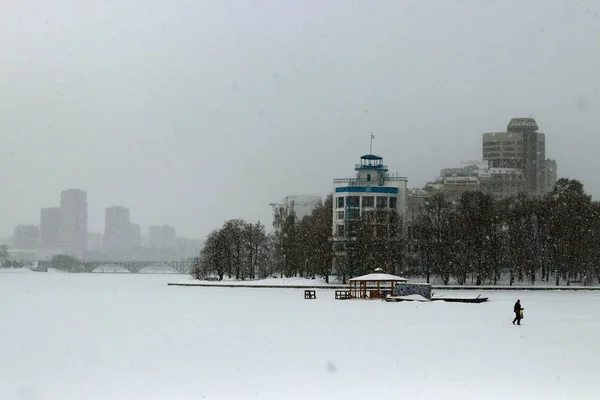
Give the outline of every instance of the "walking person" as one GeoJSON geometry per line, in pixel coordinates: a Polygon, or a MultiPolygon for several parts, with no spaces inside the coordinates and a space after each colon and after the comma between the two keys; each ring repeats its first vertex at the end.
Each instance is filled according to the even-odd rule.
{"type": "Polygon", "coordinates": [[[513,326],[517,321],[517,325],[520,325],[520,322],[522,318],[521,313],[524,308],[521,307],[520,299],[518,299],[515,304],[514,307],[515,317],[513,321],[512,320],[513,326]]]}

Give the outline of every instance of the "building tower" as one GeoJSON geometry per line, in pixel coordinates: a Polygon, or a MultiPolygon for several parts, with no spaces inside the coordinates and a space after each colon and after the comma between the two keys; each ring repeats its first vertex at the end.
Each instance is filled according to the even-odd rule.
{"type": "Polygon", "coordinates": [[[48,208],[42,208],[40,214],[40,233],[41,249],[49,255],[53,255],[59,253],[59,247],[61,223],[61,209],[58,207],[52,207],[48,208]]]}
{"type": "Polygon", "coordinates": [[[355,165],[356,176],[352,178],[333,179],[333,214],[332,241],[334,245],[334,263],[333,268],[335,272],[340,262],[344,262],[345,255],[343,249],[344,245],[352,241],[355,232],[354,228],[359,220],[368,213],[373,213],[377,210],[394,210],[401,218],[405,218],[406,210],[407,177],[391,176],[388,172],[388,166],[383,164],[383,157],[370,154],[360,157],[360,164],[355,165]]]}
{"type": "Polygon", "coordinates": [[[60,241],[59,246],[64,253],[80,257],[84,257],[86,253],[87,247],[88,220],[87,199],[86,192],[78,189],[70,189],[62,192],[60,208],[61,212],[60,231],[60,241]]]}
{"type": "Polygon", "coordinates": [[[132,244],[130,214],[130,210],[127,208],[119,206],[113,206],[106,209],[105,220],[104,245],[105,249],[129,249],[132,244]]]}
{"type": "Polygon", "coordinates": [[[142,241],[141,228],[139,224],[136,224],[132,223],[130,227],[131,235],[131,246],[134,247],[140,247],[142,243],[142,241]]]}
{"type": "MultiPolygon", "coordinates": [[[[552,166],[556,170],[555,165],[547,162],[545,158],[545,133],[537,132],[539,128],[534,118],[512,118],[509,123],[506,132],[483,133],[483,159],[489,162],[489,166],[505,182],[501,182],[499,177],[494,185],[507,186],[506,194],[514,194],[514,191],[537,195],[546,193],[548,185],[553,186],[554,183],[548,183],[552,176],[547,176],[546,166],[552,166]]],[[[502,192],[501,188],[496,189],[502,192]]]]}
{"type": "Polygon", "coordinates": [[[557,180],[557,165],[555,160],[546,159],[544,165],[544,184],[545,192],[548,193],[553,190],[557,180]]]}
{"type": "Polygon", "coordinates": [[[543,171],[545,156],[545,134],[537,132],[539,128],[536,122],[533,118],[512,118],[507,127],[507,132],[519,134],[522,136],[522,166],[525,183],[525,192],[535,194],[544,194],[543,181],[543,171]]]}

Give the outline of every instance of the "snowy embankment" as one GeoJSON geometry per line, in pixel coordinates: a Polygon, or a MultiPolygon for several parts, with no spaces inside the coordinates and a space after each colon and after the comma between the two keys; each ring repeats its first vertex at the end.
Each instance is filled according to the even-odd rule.
{"type": "Polygon", "coordinates": [[[600,286],[557,286],[541,285],[517,286],[503,285],[491,286],[483,285],[479,286],[471,285],[432,285],[432,288],[436,290],[465,290],[498,291],[496,290],[505,291],[522,291],[526,290],[557,291],[591,291],[600,290],[600,286]]]}
{"type": "Polygon", "coordinates": [[[191,279],[193,278],[167,284],[173,286],[197,286],[220,287],[242,287],[265,288],[306,288],[329,289],[347,288],[349,285],[333,284],[326,283],[324,279],[320,278],[311,279],[296,277],[290,278],[270,278],[258,280],[243,280],[225,279],[221,281],[214,281],[191,279]]]}
{"type": "Polygon", "coordinates": [[[25,267],[21,268],[0,268],[0,273],[25,273],[32,272],[29,267],[25,267]]]}
{"type": "Polygon", "coordinates": [[[274,289],[244,289],[178,290],[164,286],[173,277],[161,275],[16,273],[3,275],[0,280],[0,318],[2,325],[0,376],[0,399],[76,400],[251,399],[274,400],[395,398],[500,400],[509,399],[597,399],[600,388],[598,381],[600,292],[495,292],[490,302],[479,305],[439,302],[336,301],[333,295],[318,296],[316,300],[304,300],[302,290],[274,289]],[[514,302],[518,297],[526,311],[522,326],[512,326],[514,302]]]}
{"type": "MultiPolygon", "coordinates": [[[[217,281],[199,280],[191,278],[175,282],[168,283],[169,286],[195,286],[216,287],[281,288],[301,288],[324,289],[348,289],[348,284],[344,285],[331,279],[331,283],[326,283],[324,279],[320,278],[311,279],[294,277],[292,278],[270,278],[259,280],[245,280],[225,279],[221,281],[217,281]]],[[[483,285],[479,286],[471,285],[438,285],[432,284],[432,290],[455,291],[460,291],[464,290],[475,291],[520,291],[524,290],[563,291],[587,291],[600,290],[600,286],[577,286],[525,285],[518,286],[502,285],[493,286],[483,285]]]]}

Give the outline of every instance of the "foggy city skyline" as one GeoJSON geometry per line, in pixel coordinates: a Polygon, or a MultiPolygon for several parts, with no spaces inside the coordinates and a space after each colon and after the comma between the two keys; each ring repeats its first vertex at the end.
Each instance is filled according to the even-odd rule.
{"type": "Polygon", "coordinates": [[[0,219],[0,237],[9,237],[17,224],[39,225],[40,208],[57,205],[61,191],[76,188],[87,192],[88,232],[104,232],[105,209],[118,204],[131,210],[131,220],[144,227],[167,224],[176,227],[178,236],[200,239],[232,217],[271,226],[271,204],[289,195],[328,195],[334,178],[352,176],[354,163],[368,151],[370,133],[374,133],[373,153],[383,157],[391,172],[408,178],[408,188],[419,188],[438,177],[441,169],[482,158],[482,133],[504,131],[511,117],[534,117],[546,138],[546,156],[558,162],[558,177],[578,179],[596,200],[600,195],[600,183],[596,181],[600,94],[599,5],[591,1],[570,2],[462,1],[427,4],[416,1],[345,2],[340,0],[294,3],[258,1],[244,2],[108,2],[84,4],[72,0],[4,4],[0,14],[1,84],[0,131],[2,135],[0,178],[5,210],[0,219]]]}

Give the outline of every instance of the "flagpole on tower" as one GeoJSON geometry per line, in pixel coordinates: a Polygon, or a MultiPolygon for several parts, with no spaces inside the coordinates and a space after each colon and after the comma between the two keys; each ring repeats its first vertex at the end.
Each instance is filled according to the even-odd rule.
{"type": "Polygon", "coordinates": [[[373,140],[375,137],[372,133],[371,131],[370,140],[370,153],[368,154],[372,155],[372,144],[373,140]]]}

